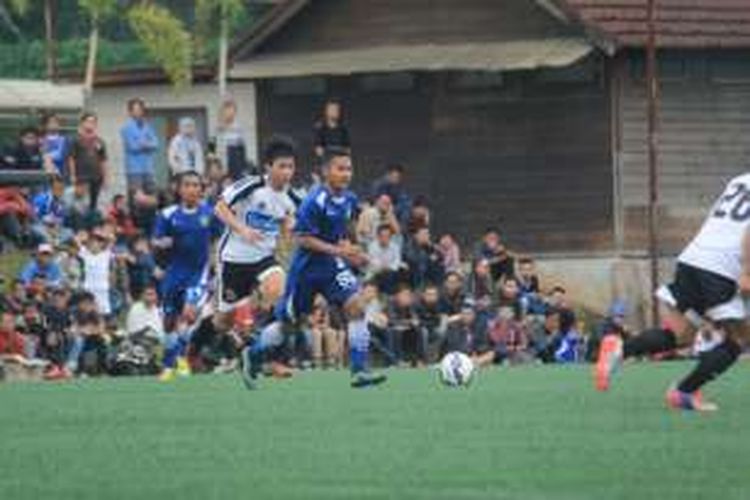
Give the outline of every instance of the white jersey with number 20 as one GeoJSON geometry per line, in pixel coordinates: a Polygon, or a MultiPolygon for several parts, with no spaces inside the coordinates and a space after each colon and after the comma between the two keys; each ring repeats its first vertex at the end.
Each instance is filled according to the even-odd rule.
{"type": "Polygon", "coordinates": [[[701,229],[691,242],[678,257],[678,261],[700,269],[706,270],[737,281],[742,273],[741,250],[743,236],[750,223],[750,173],[734,177],[727,185],[722,194],[715,203],[701,229]]]}

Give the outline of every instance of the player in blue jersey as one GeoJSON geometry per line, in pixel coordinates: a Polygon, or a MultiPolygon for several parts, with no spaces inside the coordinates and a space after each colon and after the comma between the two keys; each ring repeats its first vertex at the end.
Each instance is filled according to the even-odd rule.
{"type": "Polygon", "coordinates": [[[174,369],[180,360],[180,371],[187,371],[185,362],[179,359],[184,352],[188,339],[178,334],[178,323],[182,324],[196,318],[198,310],[207,299],[208,281],[211,245],[221,228],[220,224],[213,215],[213,207],[203,200],[201,179],[196,172],[187,172],[180,175],[178,182],[179,203],[163,209],[158,216],[153,243],[154,247],[168,253],[168,263],[160,288],[160,292],[165,321],[165,330],[169,336],[165,353],[163,378],[170,379],[174,374],[174,369]]]}
{"type": "Polygon", "coordinates": [[[352,176],[352,162],[348,151],[332,148],[327,152],[323,168],[324,183],[309,193],[298,210],[294,231],[298,246],[292,259],[283,297],[276,307],[276,321],[264,329],[259,339],[243,350],[243,378],[248,388],[254,388],[262,359],[262,353],[283,343],[285,326],[299,325],[302,318],[311,312],[315,296],[320,294],[331,304],[342,307],[347,317],[352,377],[351,387],[361,387],[380,384],[386,380],[386,376],[370,373],[367,368],[370,334],[365,320],[359,282],[353,270],[366,264],[366,257],[360,248],[353,244],[350,238],[351,226],[357,210],[357,198],[349,188],[352,176]]]}

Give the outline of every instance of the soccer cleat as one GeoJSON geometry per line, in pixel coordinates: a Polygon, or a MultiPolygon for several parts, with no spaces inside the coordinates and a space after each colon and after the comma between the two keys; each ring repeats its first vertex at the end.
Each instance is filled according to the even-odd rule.
{"type": "Polygon", "coordinates": [[[281,362],[273,361],[271,364],[271,373],[273,377],[278,378],[291,378],[294,372],[290,367],[281,362]]]}
{"type": "Polygon", "coordinates": [[[379,385],[387,381],[387,376],[384,374],[380,374],[365,372],[360,372],[352,376],[351,385],[352,388],[362,388],[379,385]]]}
{"type": "Polygon", "coordinates": [[[247,390],[253,390],[257,388],[257,376],[260,370],[258,363],[253,354],[251,346],[245,346],[241,352],[241,360],[239,372],[247,390]]]}
{"type": "Polygon", "coordinates": [[[171,368],[164,368],[158,377],[159,381],[164,382],[169,382],[173,381],[176,377],[175,369],[171,368]]]}
{"type": "Polygon", "coordinates": [[[601,342],[597,362],[594,368],[595,388],[600,391],[608,391],[613,374],[619,369],[623,359],[623,343],[621,338],[617,335],[606,335],[601,342]]]}
{"type": "Polygon", "coordinates": [[[718,410],[718,406],[714,403],[703,400],[701,391],[696,391],[693,393],[686,393],[674,388],[670,388],[666,394],[666,403],[669,408],[676,410],[681,410],[703,412],[713,412],[718,410]]]}
{"type": "Polygon", "coordinates": [[[189,364],[187,358],[182,356],[178,357],[176,365],[176,372],[177,376],[184,377],[190,376],[191,372],[189,364]]]}

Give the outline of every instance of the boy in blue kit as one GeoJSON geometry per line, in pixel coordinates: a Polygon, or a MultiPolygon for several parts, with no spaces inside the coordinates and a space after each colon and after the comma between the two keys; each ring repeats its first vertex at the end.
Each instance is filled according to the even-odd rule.
{"type": "MultiPolygon", "coordinates": [[[[174,340],[178,320],[189,308],[193,314],[202,306],[206,299],[211,245],[213,239],[218,235],[221,228],[213,213],[213,207],[202,199],[202,186],[200,178],[195,172],[186,172],[179,177],[178,184],[180,203],[165,208],[158,216],[153,247],[169,252],[168,263],[161,285],[160,292],[165,320],[165,329],[169,338],[166,348],[164,363],[165,370],[162,378],[169,379],[173,376],[173,371],[187,344],[186,339],[174,340]]],[[[187,369],[180,367],[182,372],[187,369]]]]}
{"type": "Polygon", "coordinates": [[[349,240],[350,226],[356,214],[357,198],[348,188],[352,177],[352,162],[348,151],[331,147],[326,153],[323,169],[324,182],[309,193],[298,210],[296,224],[294,231],[298,246],[292,259],[282,300],[277,305],[275,313],[276,321],[265,328],[257,339],[243,350],[243,379],[249,389],[255,388],[257,375],[260,371],[263,352],[280,345],[284,340],[283,326],[298,325],[304,316],[311,313],[314,299],[317,294],[323,295],[328,303],[342,307],[347,316],[352,378],[351,387],[362,387],[381,384],[386,381],[386,376],[370,373],[367,369],[370,334],[365,320],[359,282],[352,269],[366,265],[366,258],[362,251],[349,240]]]}

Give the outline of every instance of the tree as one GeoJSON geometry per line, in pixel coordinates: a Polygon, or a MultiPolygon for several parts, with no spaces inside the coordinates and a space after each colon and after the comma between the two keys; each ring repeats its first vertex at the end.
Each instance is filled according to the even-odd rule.
{"type": "Polygon", "coordinates": [[[84,84],[84,90],[87,97],[91,96],[93,90],[99,39],[99,29],[102,22],[116,12],[118,0],[78,0],[79,6],[89,18],[90,22],[89,42],[84,84]]]}
{"type": "Polygon", "coordinates": [[[218,81],[220,97],[225,97],[227,92],[228,52],[231,20],[239,18],[245,9],[245,2],[242,0],[196,0],[196,16],[199,32],[206,31],[212,20],[218,18],[219,22],[219,49],[218,58],[219,68],[218,81]]]}
{"type": "MultiPolygon", "coordinates": [[[[48,79],[53,80],[56,76],[56,51],[55,28],[55,16],[57,4],[57,0],[43,0],[43,12],[45,31],[45,52],[46,74],[48,79]]],[[[12,19],[11,13],[21,16],[25,16],[31,11],[32,5],[32,0],[8,0],[4,2],[0,0],[0,22],[14,34],[19,40],[24,38],[23,34],[21,30],[12,19]]],[[[34,4],[42,3],[38,1],[34,4]]]]}
{"type": "Polygon", "coordinates": [[[0,21],[16,38],[21,39],[23,38],[23,33],[13,19],[13,14],[23,16],[28,12],[30,5],[30,0],[0,0],[0,21]]]}

